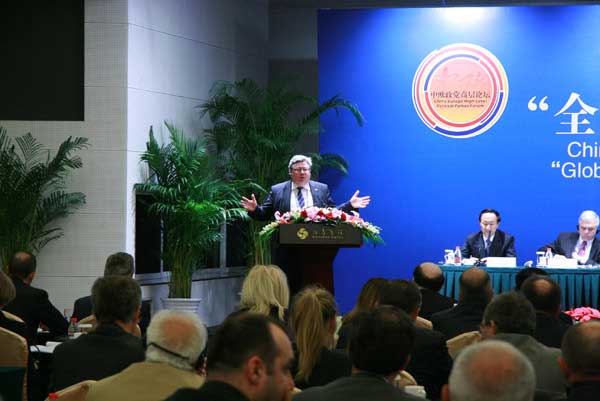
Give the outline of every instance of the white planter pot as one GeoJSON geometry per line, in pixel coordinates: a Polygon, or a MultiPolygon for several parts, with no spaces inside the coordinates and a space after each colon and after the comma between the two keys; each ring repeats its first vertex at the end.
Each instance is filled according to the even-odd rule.
{"type": "Polygon", "coordinates": [[[197,298],[161,298],[164,310],[165,309],[183,311],[189,311],[187,312],[197,313],[198,308],[202,300],[203,299],[197,298]]]}

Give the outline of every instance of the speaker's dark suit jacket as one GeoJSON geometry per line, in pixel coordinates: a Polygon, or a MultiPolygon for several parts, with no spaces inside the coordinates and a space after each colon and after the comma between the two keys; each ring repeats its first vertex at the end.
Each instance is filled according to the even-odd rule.
{"type": "MultiPolygon", "coordinates": [[[[286,181],[272,186],[268,195],[263,204],[258,206],[254,212],[249,212],[250,217],[260,220],[268,220],[272,219],[275,212],[278,211],[282,213],[290,211],[290,204],[292,181],[286,181]]],[[[330,190],[326,184],[314,181],[309,181],[309,186],[313,201],[313,206],[322,207],[335,207],[336,205],[331,196],[330,190]]],[[[337,208],[349,212],[353,210],[350,203],[347,202],[338,206],[337,208]]]]}
{"type": "Polygon", "coordinates": [[[453,307],[455,302],[454,299],[441,295],[440,293],[426,288],[421,288],[420,290],[422,297],[422,302],[420,311],[419,316],[429,320],[433,314],[453,307]]]}
{"type": "Polygon", "coordinates": [[[41,323],[48,327],[50,333],[54,337],[67,335],[68,323],[61,313],[54,307],[50,301],[46,291],[31,286],[25,283],[20,279],[12,277],[12,280],[15,286],[16,292],[16,298],[3,308],[5,310],[18,316],[23,319],[26,325],[26,338],[30,344],[36,344],[35,339],[37,329],[41,323]]]}
{"type": "Polygon", "coordinates": [[[295,395],[291,401],[331,401],[335,400],[354,401],[364,401],[368,400],[387,401],[423,401],[424,399],[409,394],[389,383],[385,379],[379,375],[363,372],[336,380],[324,386],[310,388],[295,395]]]}
{"type": "MultiPolygon", "coordinates": [[[[89,316],[93,313],[92,308],[91,296],[86,296],[76,300],[74,304],[73,313],[72,317],[75,317],[79,321],[84,318],[89,316]]],[[[141,308],[139,324],[142,334],[145,333],[150,321],[151,317],[151,300],[142,301],[141,308]]]]}
{"type": "Polygon", "coordinates": [[[481,259],[487,256],[496,257],[515,257],[516,253],[514,245],[515,239],[513,236],[500,230],[496,230],[493,240],[490,246],[489,256],[485,254],[485,246],[482,233],[479,232],[468,235],[461,250],[462,257],[466,258],[473,257],[481,259]]]}
{"type": "Polygon", "coordinates": [[[442,332],[447,340],[463,333],[479,330],[486,304],[482,303],[459,303],[453,308],[433,314],[430,319],[433,325],[433,329],[442,332]]]}
{"type": "MultiPolygon", "coordinates": [[[[575,232],[562,232],[555,241],[538,249],[538,251],[545,251],[548,247],[551,248],[553,253],[565,256],[570,259],[579,238],[579,233],[575,232]]],[[[588,261],[584,264],[600,264],[600,241],[595,237],[592,243],[588,261]]]]}
{"type": "Polygon", "coordinates": [[[120,372],[133,363],[142,361],[146,358],[141,339],[125,332],[119,326],[110,324],[100,324],[96,329],[73,340],[69,340],[57,346],[53,354],[52,379],[51,387],[54,391],[63,389],[73,384],[86,380],[99,380],[120,372]]]}
{"type": "Polygon", "coordinates": [[[424,386],[427,394],[427,399],[436,400],[440,398],[441,390],[442,386],[447,383],[449,374],[452,366],[452,360],[449,354],[443,334],[435,330],[427,329],[415,326],[415,342],[409,363],[406,369],[416,380],[418,384],[424,386]]]}

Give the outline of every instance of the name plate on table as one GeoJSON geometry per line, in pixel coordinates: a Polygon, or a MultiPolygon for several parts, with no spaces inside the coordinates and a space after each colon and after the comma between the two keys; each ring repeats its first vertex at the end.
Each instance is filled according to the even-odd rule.
{"type": "Polygon", "coordinates": [[[554,257],[554,258],[549,259],[547,267],[550,268],[578,268],[578,264],[577,259],[571,258],[560,258],[554,257]]]}
{"type": "Polygon", "coordinates": [[[281,245],[331,245],[347,247],[360,247],[362,244],[362,232],[357,228],[347,225],[330,226],[319,224],[285,224],[279,226],[279,241],[281,245]]]}
{"type": "Polygon", "coordinates": [[[489,267],[516,267],[516,257],[488,257],[487,260],[486,266],[489,267]]]}

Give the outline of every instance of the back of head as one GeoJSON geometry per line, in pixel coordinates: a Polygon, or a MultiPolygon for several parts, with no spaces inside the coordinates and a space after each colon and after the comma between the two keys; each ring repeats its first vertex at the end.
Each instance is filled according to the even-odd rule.
{"type": "Polygon", "coordinates": [[[13,276],[22,280],[26,279],[30,274],[36,271],[36,266],[37,264],[35,256],[29,252],[23,251],[15,253],[9,262],[8,269],[9,274],[13,276]]]}
{"type": "Polygon", "coordinates": [[[414,269],[413,276],[415,283],[421,287],[437,292],[441,289],[444,283],[444,278],[442,270],[440,269],[438,265],[431,262],[424,262],[419,265],[414,269]]]}
{"type": "Polygon", "coordinates": [[[488,304],[484,312],[483,321],[485,325],[489,325],[492,321],[495,322],[498,333],[511,333],[518,334],[533,335],[536,327],[536,316],[535,311],[531,303],[522,294],[512,291],[495,296],[492,301],[488,304]]]}
{"type": "Polygon", "coordinates": [[[544,312],[555,316],[560,310],[561,303],[562,299],[560,286],[553,280],[549,277],[545,276],[540,276],[534,275],[526,280],[521,287],[521,292],[532,304],[534,308],[538,311],[544,312]]]}
{"type": "Polygon", "coordinates": [[[153,316],[147,331],[147,341],[146,360],[154,362],[165,363],[180,369],[187,370],[194,370],[200,363],[199,358],[206,345],[207,337],[207,332],[205,327],[195,313],[166,310],[162,310],[153,316]]]}
{"type": "Polygon", "coordinates": [[[588,322],[578,324],[570,328],[563,337],[562,346],[562,355],[570,371],[579,375],[600,376],[600,321],[593,320],[588,322]]]}
{"type": "Polygon", "coordinates": [[[14,299],[16,295],[16,291],[13,283],[11,279],[0,269],[0,310],[14,299]]]}
{"type": "Polygon", "coordinates": [[[92,290],[92,297],[93,313],[100,324],[114,323],[118,322],[127,323],[133,321],[136,316],[141,304],[141,290],[139,285],[132,277],[118,276],[99,277],[94,283],[92,290]]]}
{"type": "Polygon", "coordinates": [[[330,340],[333,341],[333,333],[328,333],[329,322],[337,316],[337,307],[333,295],[326,290],[316,286],[309,286],[304,289],[295,296],[290,316],[290,323],[293,332],[298,351],[298,371],[296,377],[298,379],[307,380],[318,360],[321,350],[325,345],[326,338],[330,335],[330,340]]]}
{"type": "Polygon", "coordinates": [[[119,252],[109,256],[106,261],[105,266],[104,272],[104,276],[127,276],[132,277],[134,273],[135,269],[133,256],[127,253],[123,252],[119,252]]]}
{"type": "Polygon", "coordinates": [[[351,321],[359,312],[369,310],[373,308],[379,304],[382,289],[386,284],[388,280],[380,277],[376,277],[368,280],[363,286],[352,311],[345,315],[343,320],[345,323],[351,321]]]}
{"type": "Polygon", "coordinates": [[[277,308],[279,320],[283,320],[285,311],[289,305],[289,289],[285,273],[278,267],[274,265],[255,265],[248,273],[243,283],[241,294],[240,307],[248,309],[253,312],[269,315],[272,307],[277,308]]]}
{"type": "Polygon", "coordinates": [[[454,363],[449,379],[450,400],[455,401],[532,401],[535,390],[535,373],[530,361],[519,351],[513,346],[506,342],[487,340],[465,348],[458,356],[454,363]]]}
{"type": "Polygon", "coordinates": [[[422,297],[419,289],[415,283],[411,281],[400,279],[388,281],[382,291],[380,302],[381,305],[390,305],[402,310],[409,315],[413,314],[421,307],[422,297]]]}
{"type": "Polygon", "coordinates": [[[493,295],[493,291],[489,275],[485,270],[475,267],[465,270],[461,275],[459,281],[459,301],[462,303],[480,303],[486,305],[489,303],[493,295]]]}
{"type": "Polygon", "coordinates": [[[517,291],[521,290],[522,284],[530,277],[534,275],[543,276],[548,276],[548,273],[544,270],[539,268],[533,267],[523,268],[516,274],[515,279],[515,288],[517,291]]]}
{"type": "Polygon", "coordinates": [[[383,305],[370,310],[358,313],[352,322],[351,337],[349,343],[349,352],[354,368],[364,371],[379,374],[386,376],[403,369],[407,363],[415,341],[415,331],[413,322],[404,311],[389,305],[383,305]]]}
{"type": "Polygon", "coordinates": [[[207,372],[230,373],[242,370],[246,361],[253,356],[259,356],[269,368],[273,368],[275,359],[279,352],[271,331],[273,325],[281,327],[279,323],[267,316],[255,313],[243,313],[230,316],[219,326],[215,335],[209,343],[207,354],[207,372]]]}

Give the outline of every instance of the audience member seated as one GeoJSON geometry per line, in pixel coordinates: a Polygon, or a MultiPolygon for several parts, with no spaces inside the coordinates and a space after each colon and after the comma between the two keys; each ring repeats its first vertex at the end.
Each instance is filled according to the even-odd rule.
{"type": "Polygon", "coordinates": [[[572,326],[557,317],[560,313],[561,301],[561,288],[555,281],[548,277],[535,275],[525,281],[521,288],[521,292],[532,304],[536,311],[536,329],[534,334],[534,338],[543,344],[550,347],[560,348],[562,343],[562,339],[566,331],[572,326]]]}
{"type": "Polygon", "coordinates": [[[291,374],[291,367],[294,357],[290,341],[284,329],[279,321],[263,315],[254,313],[243,313],[228,317],[220,326],[208,346],[207,361],[207,375],[205,384],[199,389],[180,389],[166,401],[269,401],[289,400],[295,386],[291,374]]]}
{"type": "Polygon", "coordinates": [[[36,275],[36,259],[34,255],[28,252],[17,252],[11,259],[9,263],[8,270],[16,290],[16,298],[4,307],[5,311],[12,313],[24,320],[26,327],[26,338],[30,344],[36,344],[36,334],[40,323],[47,327],[52,337],[67,336],[68,323],[62,314],[50,302],[47,291],[30,286],[36,275]]]}
{"type": "Polygon", "coordinates": [[[332,350],[336,325],[337,310],[335,301],[331,293],[321,287],[309,286],[304,289],[295,296],[290,318],[291,327],[295,341],[295,348],[296,364],[293,369],[296,385],[300,389],[326,384],[338,378],[351,375],[351,364],[349,358],[344,352],[337,350],[332,350]]]}
{"type": "Polygon", "coordinates": [[[356,401],[372,400],[407,401],[422,401],[423,399],[409,394],[393,385],[395,378],[406,366],[415,341],[415,331],[413,322],[408,315],[399,309],[389,306],[380,306],[373,309],[360,312],[353,318],[349,350],[353,368],[352,376],[340,378],[324,386],[310,388],[294,396],[293,401],[326,401],[333,400],[356,401]]]}
{"type": "Polygon", "coordinates": [[[490,278],[486,271],[477,267],[465,270],[461,275],[459,281],[459,302],[454,308],[433,314],[431,318],[433,325],[433,329],[442,332],[445,336],[447,340],[451,339],[463,333],[478,330],[486,306],[493,297],[493,290],[490,278]]]}
{"type": "Polygon", "coordinates": [[[197,372],[202,365],[204,360],[200,356],[205,347],[207,338],[206,329],[196,314],[185,312],[164,310],[157,313],[152,320],[147,332],[147,340],[146,361],[133,364],[121,372],[101,380],[92,386],[85,401],[125,400],[132,401],[162,401],[180,388],[197,388],[202,385],[203,379],[197,372]]]}
{"type": "Polygon", "coordinates": [[[96,329],[75,339],[67,341],[56,347],[53,356],[52,381],[51,386],[53,390],[60,390],[76,383],[86,380],[99,380],[120,372],[133,363],[144,361],[144,349],[140,338],[133,335],[136,331],[140,313],[141,291],[139,284],[133,278],[120,276],[110,276],[97,279],[92,288],[92,296],[93,312],[98,322],[96,329]]]}
{"type": "MultiPolygon", "coordinates": [[[[548,272],[542,269],[534,267],[521,269],[515,276],[515,290],[520,291],[523,283],[530,277],[535,275],[549,277],[548,272]]],[[[558,317],[559,319],[570,326],[574,323],[570,316],[563,312],[559,312],[558,317]]]]}
{"type": "Polygon", "coordinates": [[[600,321],[595,320],[576,325],[567,331],[563,339],[562,348],[562,355],[559,359],[560,365],[565,375],[570,386],[567,399],[569,401],[596,401],[600,399],[600,321]]]}
{"type": "Polygon", "coordinates": [[[26,338],[26,327],[24,322],[20,322],[7,316],[3,311],[4,306],[11,302],[15,298],[16,294],[15,286],[10,278],[0,269],[0,327],[1,327],[26,338]]]}
{"type": "Polygon", "coordinates": [[[490,303],[485,310],[481,328],[482,336],[484,340],[488,338],[508,342],[517,348],[528,358],[534,367],[536,378],[536,390],[552,393],[559,395],[564,395],[566,387],[566,382],[557,361],[561,353],[559,349],[548,347],[535,340],[534,336],[536,320],[535,310],[529,301],[521,294],[517,292],[508,292],[496,296],[490,303]]]}
{"type": "MultiPolygon", "coordinates": [[[[130,254],[123,252],[119,252],[109,256],[105,262],[104,277],[111,276],[121,276],[132,277],[135,271],[134,260],[130,254]]],[[[92,301],[90,295],[77,299],[74,304],[72,317],[76,318],[78,322],[92,314],[92,301]]],[[[151,301],[142,301],[139,325],[142,333],[145,333],[150,321],[151,315],[151,301]]]]}
{"type": "Polygon", "coordinates": [[[425,319],[431,320],[431,315],[435,313],[454,307],[454,299],[444,296],[439,293],[445,281],[442,270],[435,264],[430,262],[420,263],[414,270],[413,275],[413,280],[419,287],[422,297],[422,303],[419,316],[425,319]]]}
{"type": "Polygon", "coordinates": [[[357,314],[364,311],[370,310],[378,305],[381,291],[387,282],[387,279],[376,277],[368,280],[363,286],[353,309],[342,318],[342,325],[338,333],[339,337],[335,347],[338,349],[346,349],[349,341],[349,331],[352,321],[357,314]]]}
{"type": "Polygon", "coordinates": [[[254,265],[244,280],[242,287],[240,304],[239,306],[241,311],[248,311],[268,315],[281,321],[285,321],[289,302],[289,290],[286,275],[280,268],[274,265],[254,265]]]}
{"type": "MultiPolygon", "coordinates": [[[[424,386],[429,399],[436,400],[440,398],[441,388],[447,382],[452,363],[443,334],[435,330],[422,328],[415,325],[416,338],[414,347],[406,370],[413,375],[419,385],[424,386]]],[[[383,290],[380,305],[391,305],[400,309],[407,313],[414,322],[417,318],[421,301],[421,294],[415,282],[404,280],[390,280],[383,290]]]]}
{"type": "Polygon", "coordinates": [[[504,342],[490,340],[470,346],[461,352],[454,364],[449,380],[449,384],[444,389],[442,401],[530,401],[534,400],[535,382],[535,373],[530,361],[518,350],[513,346],[504,342]]]}

